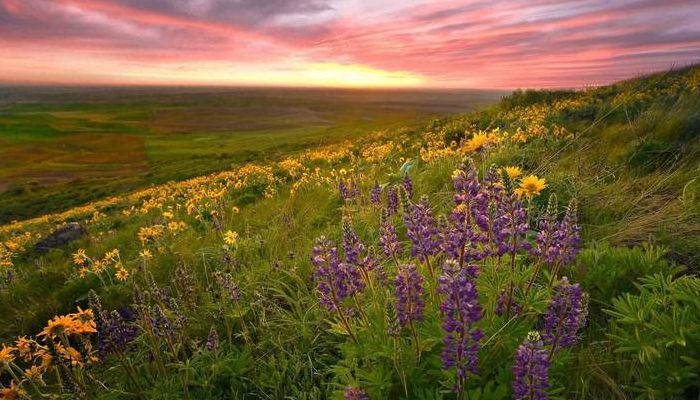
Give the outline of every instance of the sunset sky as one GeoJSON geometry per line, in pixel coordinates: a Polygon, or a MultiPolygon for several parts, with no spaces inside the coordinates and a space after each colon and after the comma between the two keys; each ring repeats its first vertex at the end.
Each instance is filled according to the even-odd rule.
{"type": "Polygon", "coordinates": [[[700,0],[465,1],[371,0],[0,0],[0,83],[117,84],[174,84],[323,86],[507,88],[522,87],[577,87],[600,84],[649,72],[700,61],[700,0]]]}

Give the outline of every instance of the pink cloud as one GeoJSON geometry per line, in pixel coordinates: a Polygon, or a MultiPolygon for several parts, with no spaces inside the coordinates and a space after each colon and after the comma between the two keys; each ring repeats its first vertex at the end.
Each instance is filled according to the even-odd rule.
{"type": "Polygon", "coordinates": [[[700,57],[700,3],[693,0],[623,0],[615,3],[604,0],[555,1],[551,0],[478,2],[466,0],[430,1],[412,0],[404,2],[335,0],[201,0],[194,4],[156,0],[0,0],[0,45],[6,61],[0,68],[0,81],[61,81],[68,70],[85,73],[85,83],[93,83],[98,68],[101,82],[120,83],[125,73],[135,76],[179,69],[198,70],[205,76],[209,65],[217,63],[219,74],[226,72],[226,62],[237,79],[230,84],[246,84],[243,71],[273,71],[277,68],[299,69],[321,63],[363,65],[374,70],[394,71],[419,76],[426,86],[533,87],[576,86],[607,82],[677,65],[697,62],[700,57]]]}

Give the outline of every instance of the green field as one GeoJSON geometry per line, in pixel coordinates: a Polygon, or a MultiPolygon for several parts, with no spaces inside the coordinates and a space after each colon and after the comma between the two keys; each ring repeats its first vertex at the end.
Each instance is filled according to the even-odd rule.
{"type": "Polygon", "coordinates": [[[491,91],[378,91],[314,89],[114,88],[0,87],[0,223],[58,211],[151,184],[193,177],[253,161],[274,160],[284,155],[310,147],[334,143],[364,133],[424,122],[428,117],[470,111],[497,100],[504,93],[491,91]]]}

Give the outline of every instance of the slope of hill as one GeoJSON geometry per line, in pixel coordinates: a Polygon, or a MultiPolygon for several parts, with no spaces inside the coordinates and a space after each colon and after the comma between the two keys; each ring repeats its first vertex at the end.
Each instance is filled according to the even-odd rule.
{"type": "Polygon", "coordinates": [[[425,126],[386,130],[337,145],[315,148],[271,164],[249,164],[237,169],[139,191],[68,211],[0,227],[0,258],[5,282],[1,291],[4,386],[32,397],[58,392],[68,398],[163,398],[436,399],[441,398],[698,399],[700,362],[700,155],[700,68],[693,67],[579,92],[528,91],[515,93],[482,112],[437,119],[425,126]],[[77,221],[88,229],[81,239],[44,253],[32,247],[65,223],[77,221]]]}

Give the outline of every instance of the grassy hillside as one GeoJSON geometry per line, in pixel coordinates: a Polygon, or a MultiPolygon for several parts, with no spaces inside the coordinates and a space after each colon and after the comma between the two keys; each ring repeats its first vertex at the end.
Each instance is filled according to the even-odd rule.
{"type": "Polygon", "coordinates": [[[133,88],[86,88],[0,87],[0,224],[61,211],[93,201],[170,180],[182,180],[224,170],[250,162],[271,162],[309,147],[341,142],[362,132],[419,123],[431,116],[473,110],[482,105],[495,102],[503,93],[492,91],[446,91],[438,92],[271,89],[133,88]]]}
{"type": "Polygon", "coordinates": [[[69,398],[123,398],[466,399],[550,398],[573,399],[698,399],[700,394],[700,239],[700,68],[693,67],[578,92],[527,91],[514,93],[483,112],[446,117],[421,126],[388,129],[338,144],[313,147],[271,163],[248,164],[232,170],[118,196],[75,209],[0,227],[0,258],[5,280],[0,297],[3,314],[0,335],[5,339],[3,384],[34,398],[50,393],[69,398]],[[32,249],[34,244],[71,220],[84,225],[88,233],[79,240],[42,254],[32,249]]]}

